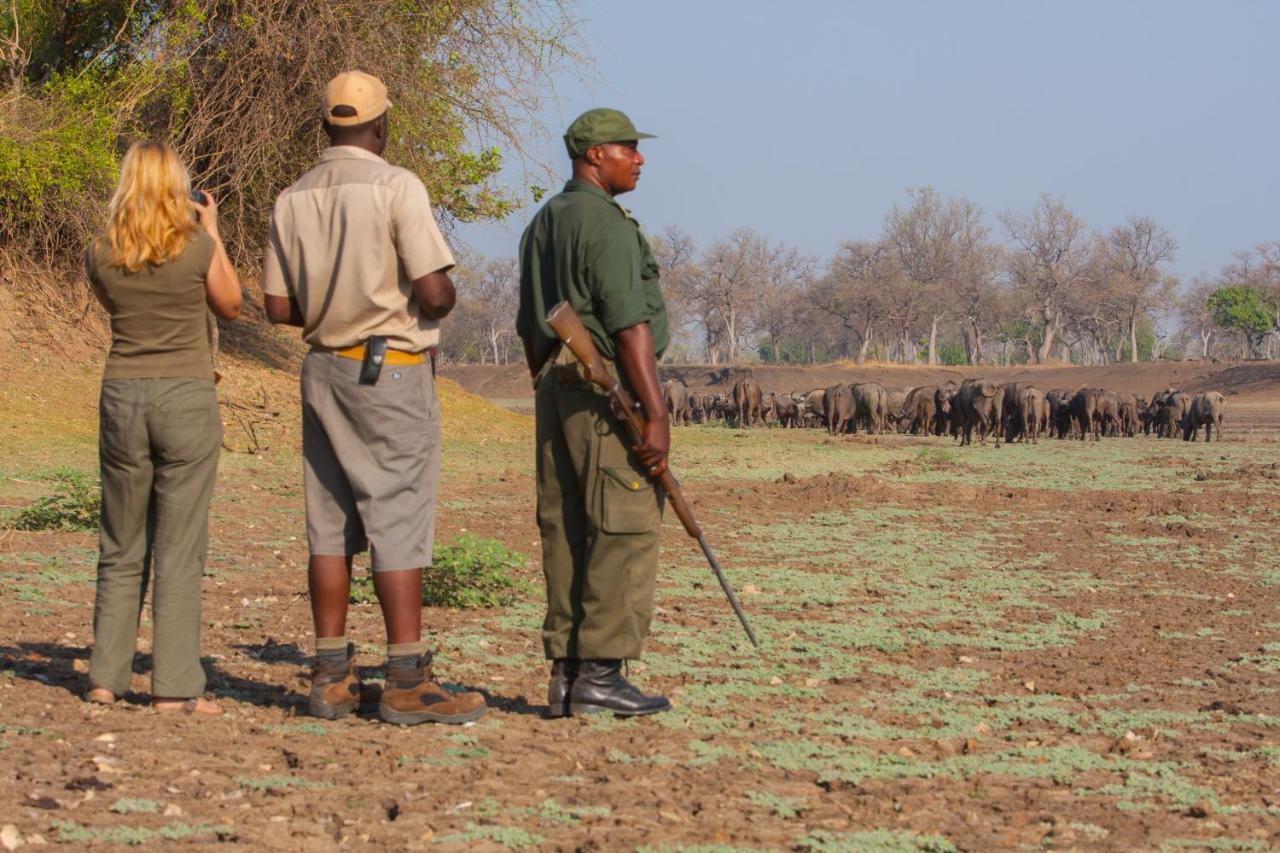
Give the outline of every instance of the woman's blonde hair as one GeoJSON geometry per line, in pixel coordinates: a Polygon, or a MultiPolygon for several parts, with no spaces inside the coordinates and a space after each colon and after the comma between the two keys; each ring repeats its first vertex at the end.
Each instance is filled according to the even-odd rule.
{"type": "Polygon", "coordinates": [[[193,215],[189,174],[174,150],[166,142],[142,141],[133,144],[123,158],[119,184],[110,202],[108,220],[101,239],[106,243],[108,264],[134,272],[149,264],[157,265],[175,260],[184,250],[188,240],[199,227],[193,215]]]}

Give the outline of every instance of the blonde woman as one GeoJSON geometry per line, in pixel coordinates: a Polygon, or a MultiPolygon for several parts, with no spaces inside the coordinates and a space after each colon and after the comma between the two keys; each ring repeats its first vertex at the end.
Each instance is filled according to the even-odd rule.
{"type": "Polygon", "coordinates": [[[217,703],[202,697],[206,681],[199,654],[201,580],[206,552],[208,513],[221,441],[221,428],[207,330],[206,306],[224,320],[238,317],[242,300],[241,286],[218,234],[216,201],[206,193],[192,193],[188,171],[170,146],[154,141],[134,143],[123,158],[120,182],[110,204],[108,221],[87,252],[86,271],[95,294],[110,316],[112,339],[101,388],[99,440],[102,506],[93,645],[87,701],[114,703],[129,687],[143,597],[149,580],[153,588],[153,708],[212,717],[222,712],[217,703]]]}

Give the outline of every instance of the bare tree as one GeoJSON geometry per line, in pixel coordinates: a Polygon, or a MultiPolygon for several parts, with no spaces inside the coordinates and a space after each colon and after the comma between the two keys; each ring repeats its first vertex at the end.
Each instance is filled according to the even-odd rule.
{"type": "Polygon", "coordinates": [[[909,297],[903,303],[915,305],[929,318],[928,364],[938,364],[937,352],[939,323],[956,309],[954,297],[956,281],[972,254],[980,251],[987,238],[987,230],[981,221],[981,211],[971,202],[963,198],[943,200],[932,187],[910,189],[911,203],[905,208],[893,207],[885,220],[884,239],[895,251],[909,290],[918,291],[918,300],[909,297]]]}
{"type": "Polygon", "coordinates": [[[901,272],[893,255],[883,243],[852,241],[842,244],[830,262],[827,274],[813,284],[812,302],[854,337],[857,347],[856,361],[863,362],[872,343],[873,335],[889,318],[889,292],[901,278],[901,272]]]}
{"type": "Polygon", "coordinates": [[[1209,359],[1216,330],[1213,313],[1209,305],[1209,297],[1218,287],[1217,282],[1198,276],[1192,282],[1191,286],[1178,302],[1178,314],[1182,327],[1197,336],[1199,340],[1201,358],[1209,359]]]}
{"type": "Polygon", "coordinates": [[[1110,286],[1127,328],[1131,362],[1138,362],[1137,331],[1140,318],[1171,304],[1177,289],[1177,280],[1164,272],[1163,267],[1173,260],[1176,250],[1176,243],[1166,230],[1159,227],[1151,218],[1132,216],[1125,224],[1112,229],[1106,240],[1106,265],[1110,286]]]}
{"type": "Polygon", "coordinates": [[[691,236],[678,227],[668,226],[661,235],[650,238],[651,249],[658,264],[663,295],[667,307],[673,344],[664,359],[668,358],[672,350],[707,349],[706,331],[707,319],[700,314],[701,305],[697,298],[696,291],[701,272],[698,266],[698,250],[691,236]]]}
{"type": "Polygon", "coordinates": [[[1034,353],[1037,363],[1047,362],[1065,322],[1064,305],[1072,291],[1084,283],[1090,266],[1093,238],[1083,221],[1068,209],[1062,201],[1045,194],[1031,214],[1023,216],[1007,212],[1000,217],[1015,247],[1010,257],[1010,269],[1015,285],[1026,291],[1028,307],[1039,330],[1039,344],[1034,353]]]}
{"type": "MultiPolygon", "coordinates": [[[[769,243],[752,229],[736,229],[712,245],[702,254],[692,286],[693,300],[705,322],[710,346],[713,339],[724,348],[724,354],[730,363],[736,362],[748,335],[753,331],[754,303],[767,278],[770,250],[769,243]],[[710,330],[718,326],[718,335],[710,330]]],[[[715,352],[710,352],[712,363],[716,363],[715,352]]]]}
{"type": "Polygon", "coordinates": [[[519,279],[518,262],[513,258],[488,259],[469,253],[459,253],[458,264],[451,273],[458,290],[458,307],[450,321],[444,338],[447,356],[460,360],[476,359],[483,363],[490,360],[496,365],[510,362],[515,340],[514,321],[518,305],[519,279]]]}
{"type": "Polygon", "coordinates": [[[765,255],[765,270],[753,308],[753,327],[766,338],[772,360],[781,361],[784,340],[799,329],[800,300],[812,277],[813,260],[791,247],[778,245],[767,248],[765,255]]]}

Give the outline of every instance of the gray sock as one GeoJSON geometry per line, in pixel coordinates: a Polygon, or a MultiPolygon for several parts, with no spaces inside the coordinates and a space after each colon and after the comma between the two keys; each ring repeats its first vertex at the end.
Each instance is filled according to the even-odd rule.
{"type": "Polygon", "coordinates": [[[387,648],[387,666],[390,671],[392,669],[402,671],[418,669],[420,657],[425,653],[426,645],[421,640],[411,643],[389,644],[387,648]]]}
{"type": "Polygon", "coordinates": [[[316,638],[316,658],[317,664],[330,668],[337,668],[346,664],[350,656],[352,650],[345,637],[334,638],[316,638]]]}

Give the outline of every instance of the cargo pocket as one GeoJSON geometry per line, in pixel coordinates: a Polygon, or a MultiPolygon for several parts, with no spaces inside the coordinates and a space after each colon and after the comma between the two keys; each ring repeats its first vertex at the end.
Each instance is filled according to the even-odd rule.
{"type": "Polygon", "coordinates": [[[610,533],[643,533],[656,530],[661,521],[653,484],[629,467],[607,467],[603,469],[603,506],[601,526],[604,531],[610,533]]]}

